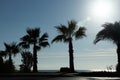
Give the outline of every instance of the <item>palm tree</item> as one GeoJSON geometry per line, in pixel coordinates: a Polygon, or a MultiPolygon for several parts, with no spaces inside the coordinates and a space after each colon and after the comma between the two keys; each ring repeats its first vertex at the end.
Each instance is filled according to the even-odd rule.
{"type": "Polygon", "coordinates": [[[86,37],[85,32],[86,28],[84,27],[79,27],[77,26],[77,22],[73,20],[69,21],[68,22],[68,26],[62,25],[62,24],[58,26],[54,27],[57,29],[58,33],[60,34],[56,36],[52,41],[52,43],[55,42],[62,42],[70,44],[69,45],[69,63],[70,71],[73,72],[74,72],[74,62],[73,51],[74,53],[73,47],[73,43],[72,42],[74,37],[77,41],[77,39],[80,39],[84,37],[85,35],[86,37]]]}
{"type": "Polygon", "coordinates": [[[14,68],[14,67],[12,59],[12,55],[16,56],[16,55],[20,50],[18,44],[15,42],[13,42],[9,44],[5,43],[4,42],[5,50],[0,52],[4,53],[7,57],[8,56],[9,57],[8,61],[9,71],[10,73],[14,68]]]}
{"type": "Polygon", "coordinates": [[[5,57],[5,52],[4,51],[0,51],[0,73],[3,73],[5,70],[4,62],[3,57],[5,57]]]}
{"type": "MultiPolygon", "coordinates": [[[[116,44],[117,47],[117,56],[118,56],[118,66],[120,65],[120,22],[115,22],[115,23],[106,23],[103,26],[104,29],[101,30],[96,36],[96,39],[94,41],[95,44],[98,42],[102,40],[109,40],[109,41],[112,41],[113,43],[116,44]]],[[[120,69],[119,70],[117,69],[118,72],[120,72],[120,69]]],[[[120,68],[120,67],[119,68],[120,68]]]]}
{"type": "Polygon", "coordinates": [[[22,43],[21,41],[20,45],[24,48],[29,48],[31,43],[32,46],[33,44],[33,72],[37,72],[38,71],[37,68],[37,51],[41,49],[41,48],[45,48],[45,47],[49,46],[48,39],[47,40],[48,36],[48,35],[49,34],[45,33],[41,36],[40,37],[41,30],[40,32],[40,28],[35,28],[31,29],[33,28],[29,28],[26,30],[27,34],[21,38],[22,43]]]}
{"type": "Polygon", "coordinates": [[[7,56],[6,55],[5,51],[2,51],[1,49],[0,54],[0,63],[3,63],[3,57],[7,56]]]}
{"type": "Polygon", "coordinates": [[[22,60],[21,59],[22,63],[20,66],[20,70],[24,72],[30,72],[31,70],[31,69],[33,62],[32,63],[33,58],[32,53],[28,51],[23,51],[21,52],[22,60]]]}

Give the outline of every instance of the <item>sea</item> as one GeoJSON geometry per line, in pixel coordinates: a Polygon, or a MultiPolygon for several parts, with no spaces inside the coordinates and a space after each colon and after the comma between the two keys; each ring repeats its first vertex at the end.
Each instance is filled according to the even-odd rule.
{"type": "MultiPolygon", "coordinates": [[[[59,72],[59,70],[38,70],[38,72],[59,72]]],[[[76,70],[76,72],[92,72],[92,70],[76,70]]]]}

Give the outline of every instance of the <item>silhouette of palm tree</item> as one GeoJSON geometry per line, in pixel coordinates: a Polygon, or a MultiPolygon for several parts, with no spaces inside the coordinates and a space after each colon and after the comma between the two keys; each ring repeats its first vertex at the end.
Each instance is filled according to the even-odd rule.
{"type": "Polygon", "coordinates": [[[77,41],[77,39],[80,39],[84,37],[85,35],[86,37],[85,32],[86,28],[84,27],[79,27],[77,26],[77,22],[73,20],[70,21],[68,21],[68,26],[62,25],[62,24],[58,26],[55,27],[59,33],[60,34],[56,36],[52,41],[52,43],[55,42],[62,42],[70,44],[69,45],[69,63],[70,71],[73,72],[74,72],[74,62],[73,51],[74,53],[73,48],[73,43],[72,42],[74,37],[77,41]]]}
{"type": "Polygon", "coordinates": [[[33,64],[33,57],[31,52],[27,51],[23,51],[21,52],[22,60],[21,59],[22,63],[20,66],[20,70],[24,72],[30,72],[31,70],[31,68],[33,64]]]}
{"type": "Polygon", "coordinates": [[[4,62],[3,57],[5,57],[5,52],[4,51],[0,51],[0,73],[3,73],[5,70],[4,62]]]}
{"type": "MultiPolygon", "coordinates": [[[[107,23],[103,25],[103,27],[104,29],[103,29],[96,35],[96,39],[94,41],[95,44],[101,40],[109,40],[109,41],[112,41],[115,44],[117,45],[117,56],[118,56],[118,65],[120,65],[120,22],[115,22],[115,23],[107,23]]],[[[118,72],[120,72],[120,69],[119,70],[117,69],[118,72]]],[[[120,67],[119,67],[120,68],[120,67]]]]}
{"type": "Polygon", "coordinates": [[[5,50],[0,52],[6,54],[4,55],[9,57],[8,63],[9,65],[8,64],[9,68],[8,70],[11,70],[7,72],[11,72],[14,68],[12,59],[12,55],[16,56],[17,52],[18,54],[20,50],[18,44],[15,42],[13,42],[9,44],[5,43],[4,42],[5,50]]]}
{"type": "Polygon", "coordinates": [[[37,66],[37,51],[41,49],[41,48],[45,48],[45,47],[49,46],[48,39],[47,40],[48,36],[48,35],[49,34],[45,33],[40,37],[40,32],[41,34],[40,28],[35,28],[31,29],[33,28],[29,28],[26,30],[27,34],[21,38],[22,43],[21,41],[20,44],[18,45],[20,45],[24,48],[29,48],[31,43],[32,46],[33,44],[33,72],[37,72],[38,71],[37,66]]]}
{"type": "Polygon", "coordinates": [[[3,63],[3,57],[7,56],[6,55],[5,51],[2,51],[1,49],[0,54],[0,63],[3,63]]]}

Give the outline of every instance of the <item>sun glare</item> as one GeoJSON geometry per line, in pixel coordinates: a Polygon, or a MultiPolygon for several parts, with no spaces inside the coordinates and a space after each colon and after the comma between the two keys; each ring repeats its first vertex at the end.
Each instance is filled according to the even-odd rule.
{"type": "Polygon", "coordinates": [[[94,1],[91,5],[91,12],[92,16],[96,17],[97,18],[102,18],[102,19],[110,17],[112,15],[114,8],[113,10],[113,5],[111,1],[112,0],[98,0],[94,1]]]}

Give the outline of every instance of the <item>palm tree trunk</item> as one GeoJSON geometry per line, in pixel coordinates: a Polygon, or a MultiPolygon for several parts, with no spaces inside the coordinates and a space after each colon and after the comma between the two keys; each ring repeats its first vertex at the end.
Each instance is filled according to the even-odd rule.
{"type": "Polygon", "coordinates": [[[11,61],[12,60],[11,55],[11,53],[9,53],[9,61],[11,61]]]}
{"type": "Polygon", "coordinates": [[[74,72],[74,59],[73,52],[73,48],[72,39],[70,39],[69,44],[69,65],[71,72],[74,72]]]}
{"type": "Polygon", "coordinates": [[[33,49],[33,72],[38,72],[37,69],[37,53],[36,44],[34,44],[33,49]]]}
{"type": "Polygon", "coordinates": [[[12,56],[10,52],[9,55],[9,66],[12,66],[12,56]]]}
{"type": "Polygon", "coordinates": [[[117,46],[117,50],[118,62],[116,69],[117,72],[120,72],[120,43],[118,43],[117,46]]]}
{"type": "Polygon", "coordinates": [[[13,72],[14,70],[13,62],[12,61],[12,56],[10,52],[9,54],[9,59],[8,68],[8,72],[13,72]]]}

